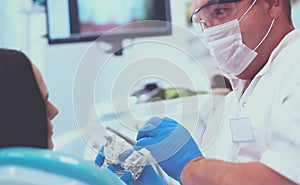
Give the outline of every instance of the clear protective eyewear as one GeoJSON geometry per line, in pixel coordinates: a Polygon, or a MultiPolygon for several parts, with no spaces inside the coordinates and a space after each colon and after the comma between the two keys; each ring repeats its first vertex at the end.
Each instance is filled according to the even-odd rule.
{"type": "Polygon", "coordinates": [[[191,15],[191,21],[194,27],[199,31],[203,32],[205,28],[206,28],[218,25],[223,23],[228,22],[236,18],[237,10],[235,3],[240,1],[242,0],[213,0],[202,6],[193,11],[191,15]]]}

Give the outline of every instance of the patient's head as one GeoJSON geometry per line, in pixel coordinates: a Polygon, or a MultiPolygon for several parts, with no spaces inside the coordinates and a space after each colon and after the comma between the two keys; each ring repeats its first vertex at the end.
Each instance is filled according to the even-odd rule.
{"type": "Polygon", "coordinates": [[[25,55],[20,52],[16,51],[0,49],[0,88],[1,86],[0,95],[0,147],[19,146],[26,146],[46,148],[53,148],[53,143],[51,138],[52,134],[52,125],[51,120],[57,115],[58,111],[48,100],[48,92],[40,72],[38,70],[29,60],[25,55]]]}
{"type": "Polygon", "coordinates": [[[49,99],[49,94],[46,85],[40,72],[36,66],[32,64],[33,72],[42,97],[44,101],[46,109],[47,120],[48,138],[48,148],[52,149],[53,147],[53,143],[52,139],[53,131],[52,119],[54,119],[58,113],[58,109],[51,103],[49,99]]]}

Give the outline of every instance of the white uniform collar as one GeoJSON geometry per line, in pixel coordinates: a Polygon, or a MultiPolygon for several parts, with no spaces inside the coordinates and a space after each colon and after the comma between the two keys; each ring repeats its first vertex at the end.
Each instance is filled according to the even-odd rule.
{"type": "MultiPolygon", "coordinates": [[[[254,78],[253,80],[254,80],[259,77],[262,76],[268,72],[272,63],[282,50],[288,45],[299,37],[300,37],[300,30],[298,29],[296,29],[287,34],[282,40],[279,44],[273,51],[270,56],[266,64],[265,65],[258,73],[254,78]]],[[[246,80],[240,79],[236,77],[229,74],[225,74],[226,77],[230,80],[232,87],[234,90],[238,98],[239,98],[242,96],[244,89],[246,85],[249,85],[250,81],[251,80],[246,80]]]]}
{"type": "Polygon", "coordinates": [[[255,77],[264,75],[270,68],[270,67],[272,63],[282,50],[292,42],[296,40],[300,35],[300,30],[297,30],[297,29],[288,33],[282,40],[279,44],[273,51],[270,56],[267,63],[265,65],[259,72],[255,77]]]}

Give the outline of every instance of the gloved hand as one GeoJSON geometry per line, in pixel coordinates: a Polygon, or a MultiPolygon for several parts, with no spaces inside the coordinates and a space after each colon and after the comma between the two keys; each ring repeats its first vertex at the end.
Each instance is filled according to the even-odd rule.
{"type": "Polygon", "coordinates": [[[193,159],[202,155],[197,145],[186,128],[171,119],[167,118],[160,119],[162,118],[153,117],[155,118],[150,119],[138,133],[137,138],[137,142],[135,146],[136,149],[145,148],[149,150],[154,158],[168,175],[179,181],[180,181],[180,175],[185,165],[193,159]]]}
{"type": "Polygon", "coordinates": [[[94,161],[97,166],[102,166],[104,162],[105,158],[104,153],[103,155],[104,146],[102,146],[99,151],[95,159],[95,161],[94,161]]]}
{"type": "MultiPolygon", "coordinates": [[[[125,172],[121,177],[121,178],[126,184],[131,185],[153,185],[151,184],[160,185],[167,185],[166,181],[164,180],[159,176],[156,173],[151,165],[147,165],[144,169],[142,173],[137,180],[133,180],[132,176],[130,172],[125,172]]],[[[96,165],[101,166],[103,165],[105,158],[105,157],[103,154],[103,147],[101,147],[101,148],[97,156],[96,155],[95,163],[96,165]]],[[[121,161],[125,161],[125,159],[134,151],[132,150],[127,150],[118,156],[119,160],[121,161]]],[[[116,170],[118,170],[118,168],[122,168],[121,165],[117,165],[111,166],[111,165],[107,168],[114,172],[116,170]]]]}
{"type": "MultiPolygon", "coordinates": [[[[154,185],[152,184],[159,185],[167,185],[167,182],[159,176],[156,173],[153,168],[149,163],[144,169],[142,173],[137,180],[133,180],[132,175],[130,172],[125,172],[121,177],[121,178],[126,184],[131,185],[154,185]]],[[[125,161],[125,159],[134,151],[132,150],[128,150],[119,155],[119,160],[121,161],[125,161]]]]}

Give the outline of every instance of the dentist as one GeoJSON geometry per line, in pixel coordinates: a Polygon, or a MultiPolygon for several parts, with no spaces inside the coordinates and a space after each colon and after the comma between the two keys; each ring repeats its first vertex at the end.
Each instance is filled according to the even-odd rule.
{"type": "MultiPolygon", "coordinates": [[[[165,172],[182,184],[221,185],[287,185],[300,184],[300,139],[299,135],[300,129],[300,115],[298,111],[300,103],[300,34],[299,30],[295,30],[291,18],[291,0],[196,0],[192,3],[197,6],[192,15],[192,22],[198,25],[208,48],[220,67],[230,79],[234,91],[229,93],[225,100],[225,106],[219,110],[223,114],[216,115],[210,120],[219,122],[219,126],[212,139],[208,141],[208,145],[202,144],[199,148],[187,130],[180,124],[168,118],[151,118],[138,133],[137,138],[136,149],[147,148],[165,172]]],[[[141,176],[149,179],[142,181],[150,183],[158,177],[152,174],[141,176]]],[[[206,141],[209,134],[205,132],[202,142],[206,141]]],[[[206,132],[211,130],[210,125],[213,123],[208,123],[206,132]]]]}

